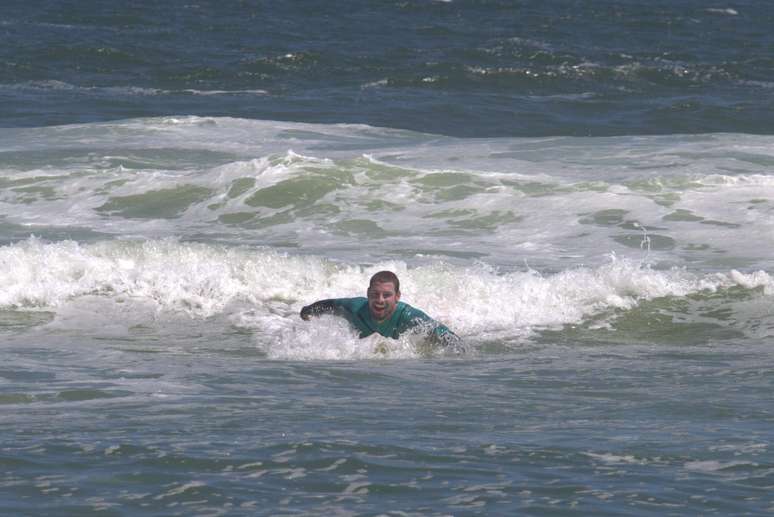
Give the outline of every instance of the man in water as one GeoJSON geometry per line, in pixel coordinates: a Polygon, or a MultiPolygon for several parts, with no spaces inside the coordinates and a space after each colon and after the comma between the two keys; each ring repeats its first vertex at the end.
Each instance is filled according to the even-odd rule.
{"type": "Polygon", "coordinates": [[[308,321],[312,315],[333,314],[343,317],[360,332],[360,339],[375,333],[395,339],[404,332],[413,329],[426,332],[432,342],[445,346],[462,346],[461,339],[445,326],[431,318],[420,310],[400,301],[400,285],[397,276],[389,271],[381,271],[371,277],[366,297],[330,299],[318,301],[301,309],[300,317],[308,321]]]}

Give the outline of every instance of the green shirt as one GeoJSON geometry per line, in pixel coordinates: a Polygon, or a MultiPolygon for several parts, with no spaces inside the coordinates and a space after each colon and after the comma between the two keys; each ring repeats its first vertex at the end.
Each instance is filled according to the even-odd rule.
{"type": "Polygon", "coordinates": [[[375,333],[395,339],[405,331],[419,327],[426,327],[428,333],[446,345],[460,340],[450,329],[431,318],[423,312],[403,302],[398,302],[394,311],[388,319],[382,322],[378,322],[374,320],[369,309],[367,298],[363,297],[324,300],[316,302],[309,307],[314,314],[332,312],[347,319],[360,333],[360,339],[375,333]]]}

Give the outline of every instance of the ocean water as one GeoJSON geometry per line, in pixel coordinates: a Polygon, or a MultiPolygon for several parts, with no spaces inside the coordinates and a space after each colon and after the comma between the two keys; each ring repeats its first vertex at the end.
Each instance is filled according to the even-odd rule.
{"type": "Polygon", "coordinates": [[[408,515],[766,515],[774,512],[774,126],[773,7],[764,2],[476,1],[152,3],[58,2],[5,2],[0,17],[0,442],[0,513],[13,516],[408,515]],[[464,339],[465,350],[436,349],[414,336],[360,339],[343,321],[329,316],[302,322],[298,310],[318,298],[363,296],[370,275],[384,268],[399,274],[404,300],[442,321],[464,339]]]}

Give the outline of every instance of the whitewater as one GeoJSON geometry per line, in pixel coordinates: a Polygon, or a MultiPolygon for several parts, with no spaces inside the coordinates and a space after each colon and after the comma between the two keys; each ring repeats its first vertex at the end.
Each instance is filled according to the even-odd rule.
{"type": "Polygon", "coordinates": [[[362,125],[299,123],[195,116],[145,118],[33,128],[1,128],[0,254],[0,391],[4,444],[0,450],[0,505],[14,515],[100,515],[411,514],[619,514],[764,513],[770,511],[772,390],[774,197],[772,137],[736,134],[591,138],[460,138],[362,125]],[[400,276],[403,299],[445,323],[466,342],[463,350],[436,349],[417,336],[360,338],[344,321],[328,316],[305,322],[298,317],[301,307],[321,298],[363,296],[370,275],[387,268],[400,276]]]}

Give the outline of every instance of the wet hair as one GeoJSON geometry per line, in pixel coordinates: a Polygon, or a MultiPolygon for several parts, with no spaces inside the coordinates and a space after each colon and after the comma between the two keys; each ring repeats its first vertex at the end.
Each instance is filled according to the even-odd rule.
{"type": "Polygon", "coordinates": [[[369,289],[372,288],[375,283],[393,283],[395,290],[395,294],[400,294],[400,283],[398,278],[393,272],[389,271],[380,271],[373,275],[370,280],[369,285],[369,289]]]}

